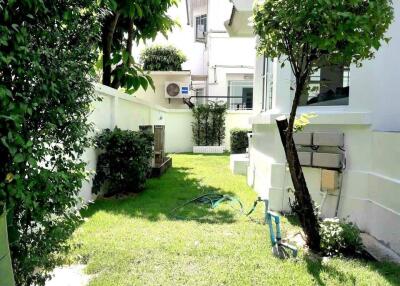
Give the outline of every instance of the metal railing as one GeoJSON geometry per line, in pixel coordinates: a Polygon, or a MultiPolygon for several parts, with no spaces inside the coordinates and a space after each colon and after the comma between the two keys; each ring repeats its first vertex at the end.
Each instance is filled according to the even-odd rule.
{"type": "Polygon", "coordinates": [[[228,100],[231,99],[243,99],[243,97],[239,96],[193,96],[189,97],[189,101],[191,101],[192,98],[196,99],[196,104],[198,104],[197,99],[205,99],[203,103],[202,101],[201,104],[204,104],[211,101],[212,102],[217,102],[219,98],[220,99],[225,99],[228,104],[228,110],[251,110],[254,108],[252,107],[246,107],[248,106],[244,103],[228,103],[228,100]]]}

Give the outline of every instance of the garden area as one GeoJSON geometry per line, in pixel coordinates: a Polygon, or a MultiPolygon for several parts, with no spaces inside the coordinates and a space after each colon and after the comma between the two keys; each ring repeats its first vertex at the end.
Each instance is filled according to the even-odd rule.
{"type": "MultiPolygon", "coordinates": [[[[250,209],[257,195],[247,185],[245,176],[232,175],[228,167],[229,155],[207,155],[177,154],[172,156],[175,165],[163,177],[147,180],[145,191],[137,195],[118,199],[112,198],[100,199],[83,211],[84,221],[75,231],[70,240],[70,244],[78,247],[69,254],[69,262],[87,264],[85,271],[92,277],[89,285],[269,285],[400,285],[399,267],[392,264],[342,258],[320,259],[313,258],[302,252],[297,259],[280,260],[272,255],[268,227],[261,223],[264,215],[264,209],[260,205],[250,217],[241,214],[237,204],[221,204],[218,208],[212,209],[205,205],[191,204],[179,209],[175,209],[189,200],[206,193],[217,193],[230,195],[240,198],[246,211],[250,209]]],[[[296,218],[282,218],[283,236],[300,231],[296,218]]]]}
{"type": "MultiPolygon", "coordinates": [[[[391,0],[351,1],[338,5],[330,1],[305,1],[306,6],[297,1],[267,1],[254,12],[255,31],[260,37],[259,52],[273,58],[287,57],[296,81],[295,96],[289,122],[281,122],[281,137],[295,189],[296,201],[292,210],[298,216],[282,216],[282,237],[299,234],[305,237],[297,257],[282,259],[274,257],[263,205],[247,215],[258,195],[247,185],[245,176],[233,175],[229,169],[229,155],[179,154],[165,155],[164,132],[158,138],[139,127],[120,129],[115,122],[108,126],[89,121],[96,103],[103,100],[93,87],[100,83],[110,89],[131,95],[140,90],[156,90],[149,70],[181,70],[186,57],[173,47],[155,47],[143,51],[141,61],[136,61],[133,52],[135,43],[153,39],[159,34],[167,35],[178,23],[167,14],[168,9],[179,4],[174,0],[109,1],[75,0],[22,0],[0,2],[0,286],[45,286],[51,278],[55,268],[80,264],[90,278],[89,285],[394,285],[400,285],[400,266],[389,263],[379,263],[360,254],[359,230],[353,224],[325,223],[319,219],[310,196],[293,140],[293,134],[303,126],[295,114],[301,95],[308,90],[307,83],[315,70],[326,63],[357,64],[372,57],[382,41],[390,41],[383,36],[393,19],[391,0]],[[90,195],[98,195],[95,201],[86,204],[82,196],[83,183],[90,183],[90,195]],[[190,201],[206,194],[231,200],[211,206],[207,199],[190,201]],[[85,160],[89,149],[95,156],[95,160],[85,160]],[[155,166],[159,168],[159,177],[154,177],[155,166]],[[167,64],[159,59],[174,60],[167,64]],[[337,28],[336,21],[345,23],[337,28]],[[87,164],[95,162],[91,170],[87,164]]],[[[193,111],[193,142],[200,151],[213,147],[224,153],[226,105],[217,103],[195,106],[189,101],[185,102],[193,111]]],[[[248,148],[248,130],[232,130],[232,153],[246,153],[248,148]]],[[[160,121],[164,115],[156,113],[160,121]]],[[[134,117],[140,113],[135,108],[134,117]]]]}

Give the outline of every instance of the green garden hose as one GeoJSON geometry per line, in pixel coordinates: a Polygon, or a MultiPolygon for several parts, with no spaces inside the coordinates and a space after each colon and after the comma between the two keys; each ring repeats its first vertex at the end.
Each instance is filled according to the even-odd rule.
{"type": "Polygon", "coordinates": [[[239,205],[239,211],[242,215],[244,212],[243,205],[241,201],[236,197],[228,195],[222,194],[212,193],[208,193],[194,198],[180,205],[175,208],[170,212],[175,218],[182,219],[186,219],[186,218],[175,215],[176,212],[180,209],[181,209],[190,204],[195,203],[203,204],[208,205],[213,209],[217,208],[220,204],[224,202],[235,203],[239,205]]]}
{"type": "MultiPolygon", "coordinates": [[[[237,197],[226,195],[214,193],[209,193],[194,198],[175,208],[170,212],[174,214],[176,211],[183,208],[188,205],[194,203],[198,203],[208,205],[213,209],[218,207],[221,203],[225,202],[232,203],[236,203],[240,206],[239,213],[251,219],[250,215],[254,212],[257,206],[258,202],[264,202],[265,206],[265,212],[264,223],[269,225],[269,233],[272,246],[273,254],[280,258],[289,258],[290,256],[287,250],[291,250],[292,257],[296,257],[298,252],[297,248],[293,246],[283,242],[281,237],[280,218],[278,214],[269,211],[268,200],[264,200],[259,198],[255,201],[251,209],[246,213],[244,211],[243,205],[237,197]],[[275,223],[275,228],[274,230],[273,223],[275,223]]],[[[175,215],[173,217],[180,219],[187,219],[184,217],[179,217],[175,215]]]]}

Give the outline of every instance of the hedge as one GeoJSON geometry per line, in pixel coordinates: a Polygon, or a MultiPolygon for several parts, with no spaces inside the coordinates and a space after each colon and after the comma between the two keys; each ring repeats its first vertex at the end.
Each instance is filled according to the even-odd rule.
{"type": "Polygon", "coordinates": [[[235,128],[230,131],[230,139],[231,153],[234,154],[246,153],[246,149],[247,149],[249,145],[248,140],[248,133],[252,131],[248,129],[243,129],[235,128]]]}
{"type": "Polygon", "coordinates": [[[123,193],[137,193],[144,189],[145,183],[151,167],[151,158],[153,154],[152,148],[154,135],[150,132],[123,130],[116,128],[113,131],[106,129],[96,137],[96,142],[97,146],[101,153],[98,158],[96,174],[93,185],[93,191],[96,193],[101,193],[107,196],[123,193]]]}
{"type": "Polygon", "coordinates": [[[225,136],[225,117],[227,108],[226,104],[222,104],[211,102],[195,107],[192,109],[194,120],[192,124],[193,139],[194,143],[198,146],[222,146],[225,136]]]}

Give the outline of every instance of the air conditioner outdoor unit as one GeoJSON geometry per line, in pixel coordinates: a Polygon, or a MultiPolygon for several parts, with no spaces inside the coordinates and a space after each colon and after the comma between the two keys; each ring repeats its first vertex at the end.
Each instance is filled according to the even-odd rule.
{"type": "Polygon", "coordinates": [[[185,98],[190,96],[190,84],[186,83],[178,82],[166,82],[165,85],[165,97],[170,99],[175,98],[185,98]]]}

